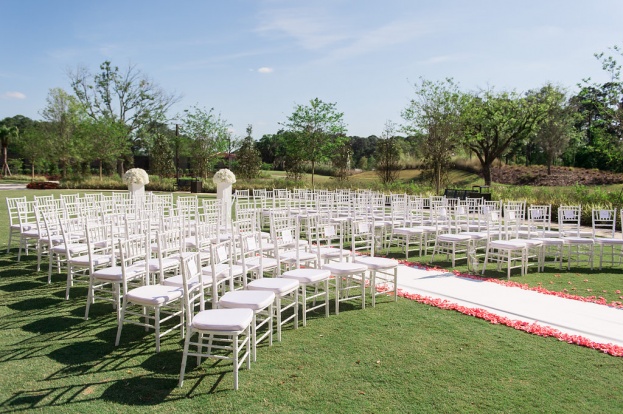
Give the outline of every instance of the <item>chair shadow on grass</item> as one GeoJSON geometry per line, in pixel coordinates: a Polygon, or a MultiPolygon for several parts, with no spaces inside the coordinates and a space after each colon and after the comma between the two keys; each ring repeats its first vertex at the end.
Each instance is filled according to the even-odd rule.
{"type": "Polygon", "coordinates": [[[7,305],[10,309],[22,312],[39,310],[47,312],[47,308],[61,304],[63,300],[49,297],[35,297],[33,298],[26,299],[7,305]]]}
{"type": "MultiPolygon", "coordinates": [[[[0,286],[0,290],[7,292],[14,292],[29,291],[33,289],[38,288],[45,284],[35,281],[29,280],[27,281],[21,281],[13,283],[5,284],[0,286]]],[[[0,280],[3,278],[0,274],[0,280]]]]}
{"type": "Polygon", "coordinates": [[[128,406],[151,406],[159,404],[170,399],[167,398],[177,385],[177,378],[172,378],[168,379],[149,376],[139,376],[131,378],[116,381],[105,390],[100,398],[106,401],[117,403],[128,406]]]}

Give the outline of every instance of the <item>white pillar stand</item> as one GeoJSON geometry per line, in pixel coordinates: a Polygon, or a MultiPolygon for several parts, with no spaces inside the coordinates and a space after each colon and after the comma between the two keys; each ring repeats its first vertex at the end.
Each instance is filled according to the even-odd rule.
{"type": "Polygon", "coordinates": [[[221,227],[229,231],[231,225],[232,211],[232,183],[217,183],[217,199],[221,201],[222,214],[221,215],[221,227]]]}
{"type": "Polygon", "coordinates": [[[145,194],[145,184],[138,184],[132,183],[128,185],[128,190],[131,196],[134,201],[134,203],[137,208],[142,206],[144,202],[145,194]]]}

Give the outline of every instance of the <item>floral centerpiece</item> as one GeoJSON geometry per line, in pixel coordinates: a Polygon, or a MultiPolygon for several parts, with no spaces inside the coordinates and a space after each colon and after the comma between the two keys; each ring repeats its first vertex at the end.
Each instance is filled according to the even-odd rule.
{"type": "Polygon", "coordinates": [[[236,182],[236,178],[233,172],[228,169],[221,169],[215,173],[212,179],[213,183],[218,185],[219,184],[232,184],[236,182]]]}
{"type": "Polygon", "coordinates": [[[144,169],[138,168],[134,168],[127,170],[123,177],[123,182],[128,186],[132,184],[145,185],[149,184],[149,179],[148,175],[144,169]]]}

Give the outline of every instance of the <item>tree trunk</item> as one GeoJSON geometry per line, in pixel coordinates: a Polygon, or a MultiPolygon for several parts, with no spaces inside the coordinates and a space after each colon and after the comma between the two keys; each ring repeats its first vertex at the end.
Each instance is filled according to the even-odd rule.
{"type": "Polygon", "coordinates": [[[8,165],[7,154],[7,146],[4,146],[3,149],[3,158],[2,175],[6,176],[10,176],[12,175],[10,169],[8,165]]]}
{"type": "Polygon", "coordinates": [[[102,169],[103,171],[102,165],[102,161],[100,158],[99,163],[99,177],[101,182],[103,178],[102,169]]]}
{"type": "Polygon", "coordinates": [[[552,161],[548,156],[547,168],[547,172],[548,176],[551,175],[551,169],[552,161]]]}
{"type": "Polygon", "coordinates": [[[482,170],[483,176],[485,183],[486,187],[491,185],[491,162],[486,162],[482,164],[482,170]]]}
{"type": "Polygon", "coordinates": [[[34,181],[35,175],[35,164],[33,161],[31,164],[31,180],[34,181]]]}
{"type": "Polygon", "coordinates": [[[438,195],[440,194],[441,180],[441,165],[439,164],[437,164],[435,168],[435,180],[436,194],[438,195]]]}
{"type": "Polygon", "coordinates": [[[315,166],[315,162],[313,161],[311,162],[312,170],[312,175],[311,180],[312,190],[314,187],[314,182],[315,166]]]}

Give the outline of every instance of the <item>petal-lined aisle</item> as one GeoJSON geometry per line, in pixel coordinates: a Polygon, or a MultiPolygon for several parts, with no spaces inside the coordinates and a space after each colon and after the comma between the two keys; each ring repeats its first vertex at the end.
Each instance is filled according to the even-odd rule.
{"type": "Polygon", "coordinates": [[[399,296],[444,309],[454,310],[498,324],[502,324],[537,335],[555,337],[562,341],[592,348],[616,356],[623,356],[623,309],[617,304],[608,307],[604,302],[586,302],[539,289],[531,290],[520,284],[492,283],[483,278],[459,276],[449,271],[401,265],[398,272],[399,296]]]}

